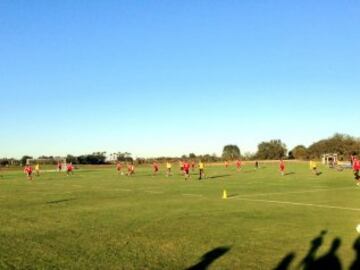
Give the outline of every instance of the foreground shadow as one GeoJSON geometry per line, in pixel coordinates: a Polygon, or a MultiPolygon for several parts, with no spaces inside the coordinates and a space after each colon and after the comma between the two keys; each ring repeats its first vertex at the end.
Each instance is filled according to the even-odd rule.
{"type": "Polygon", "coordinates": [[[230,249],[230,247],[218,247],[208,252],[202,256],[201,261],[197,264],[186,269],[187,270],[206,270],[213,262],[227,253],[230,249]]]}
{"type": "Polygon", "coordinates": [[[338,238],[333,239],[332,243],[329,249],[325,254],[321,256],[317,256],[317,252],[323,244],[326,231],[322,231],[321,233],[310,242],[310,246],[309,250],[306,255],[301,261],[297,267],[290,267],[292,262],[295,258],[295,253],[290,253],[283,258],[280,262],[274,269],[275,270],[299,269],[306,270],[340,270],[344,269],[355,270],[360,270],[360,236],[356,239],[353,245],[353,249],[355,252],[355,259],[352,264],[348,268],[344,268],[340,259],[337,253],[339,251],[341,244],[341,239],[337,237],[338,238]]]}

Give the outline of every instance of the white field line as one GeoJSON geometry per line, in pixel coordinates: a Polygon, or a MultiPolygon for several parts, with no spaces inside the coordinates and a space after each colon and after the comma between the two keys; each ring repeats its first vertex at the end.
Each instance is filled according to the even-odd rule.
{"type": "Polygon", "coordinates": [[[280,204],[298,206],[303,206],[320,208],[331,209],[344,210],[355,211],[360,212],[360,208],[341,207],[337,206],[325,205],[320,204],[302,203],[293,202],[285,201],[267,200],[257,199],[237,198],[237,199],[242,201],[257,202],[273,204],[280,204]]]}
{"type": "Polygon", "coordinates": [[[146,193],[157,194],[162,194],[165,192],[157,191],[145,191],[146,193]]]}
{"type": "Polygon", "coordinates": [[[319,189],[303,191],[286,192],[270,193],[262,193],[245,195],[236,195],[232,197],[231,198],[231,199],[238,198],[243,198],[260,196],[275,195],[281,195],[296,194],[315,193],[320,192],[324,192],[340,190],[352,189],[356,189],[355,188],[353,185],[352,187],[348,187],[329,189],[319,189]]]}
{"type": "Polygon", "coordinates": [[[200,197],[204,197],[204,195],[198,194],[181,194],[184,196],[191,196],[200,197]]]}
{"type": "Polygon", "coordinates": [[[119,191],[130,192],[133,190],[129,189],[125,189],[119,188],[121,189],[115,189],[115,191],[119,191]]]}

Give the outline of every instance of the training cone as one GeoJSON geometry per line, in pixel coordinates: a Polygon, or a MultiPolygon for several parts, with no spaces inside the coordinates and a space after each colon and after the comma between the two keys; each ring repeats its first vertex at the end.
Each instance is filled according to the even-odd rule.
{"type": "Polygon", "coordinates": [[[222,199],[227,199],[227,191],[225,190],[223,191],[223,195],[222,199]]]}

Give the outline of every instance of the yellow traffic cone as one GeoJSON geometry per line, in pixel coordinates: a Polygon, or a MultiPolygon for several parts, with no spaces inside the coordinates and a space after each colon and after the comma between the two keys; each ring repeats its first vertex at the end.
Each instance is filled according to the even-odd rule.
{"type": "Polygon", "coordinates": [[[223,195],[222,199],[227,199],[227,191],[225,190],[223,190],[223,195]]]}

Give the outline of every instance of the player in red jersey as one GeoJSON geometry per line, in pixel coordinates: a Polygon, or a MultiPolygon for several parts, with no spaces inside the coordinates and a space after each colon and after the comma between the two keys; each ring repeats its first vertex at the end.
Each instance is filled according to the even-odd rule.
{"type": "Polygon", "coordinates": [[[122,169],[122,165],[121,162],[117,162],[116,165],[116,169],[119,175],[121,175],[119,174],[123,175],[122,169]]]}
{"type": "Polygon", "coordinates": [[[281,159],[279,165],[281,175],[284,176],[285,174],[285,163],[283,159],[281,159]]]}
{"type": "Polygon", "coordinates": [[[157,175],[157,174],[159,170],[159,166],[157,162],[155,161],[154,160],[152,167],[153,165],[153,176],[157,175]]]}
{"type": "Polygon", "coordinates": [[[353,160],[353,169],[356,182],[357,180],[357,185],[360,185],[360,177],[359,173],[360,169],[360,161],[359,159],[355,157],[353,160]]]}
{"type": "Polygon", "coordinates": [[[237,171],[240,171],[241,169],[241,164],[242,166],[241,161],[239,158],[236,162],[237,171]]]}
{"type": "Polygon", "coordinates": [[[31,181],[32,180],[32,176],[33,170],[31,166],[30,165],[26,165],[24,169],[24,173],[25,173],[28,179],[29,180],[31,181]]]}
{"type": "Polygon", "coordinates": [[[189,173],[190,169],[190,165],[186,160],[183,164],[183,168],[185,180],[188,180],[186,179],[190,178],[190,171],[189,173]]]}
{"type": "Polygon", "coordinates": [[[62,163],[59,161],[58,160],[57,167],[58,172],[61,172],[62,170],[62,163]]]}
{"type": "Polygon", "coordinates": [[[73,174],[74,167],[72,163],[71,162],[66,165],[66,171],[68,177],[71,173],[72,176],[73,174]]]}
{"type": "Polygon", "coordinates": [[[228,161],[225,161],[224,164],[225,168],[228,168],[228,161]]]}
{"type": "Polygon", "coordinates": [[[131,175],[135,174],[135,167],[133,163],[131,164],[129,164],[128,167],[128,171],[127,176],[131,176],[131,175]]]}

